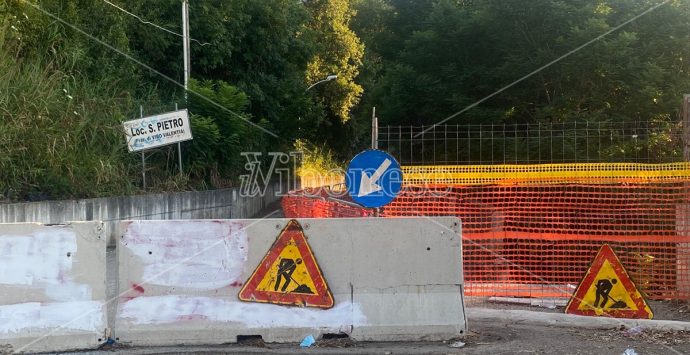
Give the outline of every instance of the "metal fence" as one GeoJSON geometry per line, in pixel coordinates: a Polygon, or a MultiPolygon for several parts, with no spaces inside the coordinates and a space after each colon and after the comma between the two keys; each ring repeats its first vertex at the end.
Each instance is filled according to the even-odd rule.
{"type": "Polygon", "coordinates": [[[378,148],[390,152],[404,165],[504,164],[526,164],[614,162],[662,163],[683,161],[682,126],[680,122],[660,121],[643,122],[597,122],[481,124],[423,126],[384,126],[378,128],[378,148]]]}

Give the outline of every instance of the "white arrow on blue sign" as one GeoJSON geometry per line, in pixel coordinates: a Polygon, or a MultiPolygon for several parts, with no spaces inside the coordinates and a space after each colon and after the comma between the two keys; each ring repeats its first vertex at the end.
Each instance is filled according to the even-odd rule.
{"type": "Polygon", "coordinates": [[[397,196],[401,189],[402,183],[402,173],[399,163],[389,154],[379,150],[367,150],[360,153],[353,158],[350,163],[347,170],[345,179],[347,190],[349,194],[355,202],[363,206],[373,208],[384,206],[390,202],[397,196]]]}

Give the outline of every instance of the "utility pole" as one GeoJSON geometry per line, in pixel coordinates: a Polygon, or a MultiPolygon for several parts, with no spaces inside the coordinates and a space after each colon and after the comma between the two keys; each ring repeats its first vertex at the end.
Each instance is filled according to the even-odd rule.
{"type": "MultiPolygon", "coordinates": [[[[188,109],[188,96],[187,91],[191,68],[190,55],[190,47],[189,24],[189,5],[188,0],[182,0],[182,13],[183,35],[184,82],[184,91],[185,105],[188,109]]],[[[178,157],[178,164],[180,176],[184,175],[183,174],[181,144],[180,142],[177,143],[178,157]]]]}
{"type": "Polygon", "coordinates": [[[182,13],[183,35],[184,78],[185,100],[186,102],[187,98],[187,94],[188,84],[190,73],[190,53],[189,46],[190,48],[189,31],[189,13],[188,0],[182,0],[182,13]]]}
{"type": "MultiPolygon", "coordinates": [[[[143,189],[146,190],[146,169],[145,156],[145,152],[143,149],[141,152],[142,172],[142,181],[143,189]]],[[[140,105],[140,118],[143,118],[143,107],[144,106],[140,105]]]]}

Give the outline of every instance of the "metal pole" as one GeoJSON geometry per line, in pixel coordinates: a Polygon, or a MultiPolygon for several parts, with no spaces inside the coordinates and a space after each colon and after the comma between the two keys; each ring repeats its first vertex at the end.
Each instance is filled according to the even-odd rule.
{"type": "Polygon", "coordinates": [[[189,37],[189,17],[188,0],[182,0],[182,12],[183,34],[183,43],[184,77],[185,101],[187,101],[187,94],[188,84],[190,73],[191,68],[190,61],[190,52],[189,48],[190,44],[189,37]]]}
{"type": "Polygon", "coordinates": [[[306,93],[308,91],[319,84],[330,80],[326,79],[323,79],[323,80],[318,81],[310,86],[306,89],[305,90],[306,93]]]}
{"type": "MultiPolygon", "coordinates": [[[[189,108],[188,101],[188,85],[191,69],[190,45],[189,26],[189,7],[188,0],[183,0],[182,5],[183,36],[184,77],[184,90],[185,106],[189,108]]],[[[178,164],[180,176],[182,176],[183,172],[181,148],[181,143],[178,141],[178,164]]],[[[177,109],[177,103],[176,105],[176,111],[177,109]]]]}
{"type": "Polygon", "coordinates": [[[177,143],[178,153],[178,159],[179,173],[181,177],[183,174],[182,158],[181,149],[181,142],[179,142],[177,143]]]}
{"type": "Polygon", "coordinates": [[[372,119],[371,144],[371,148],[374,149],[378,149],[378,121],[375,112],[375,107],[373,107],[372,110],[372,119]]]}
{"type": "MultiPolygon", "coordinates": [[[[146,171],[145,162],[145,154],[143,150],[141,151],[142,171],[143,188],[145,191],[146,187],[146,176],[145,169],[146,171]]],[[[140,118],[143,118],[143,107],[144,106],[140,105],[140,118]]]]}
{"type": "MultiPolygon", "coordinates": [[[[178,157],[178,161],[179,173],[181,177],[183,174],[182,158],[181,147],[181,142],[178,142],[177,145],[178,157]]],[[[175,103],[175,110],[178,111],[178,105],[179,104],[175,103]]]]}

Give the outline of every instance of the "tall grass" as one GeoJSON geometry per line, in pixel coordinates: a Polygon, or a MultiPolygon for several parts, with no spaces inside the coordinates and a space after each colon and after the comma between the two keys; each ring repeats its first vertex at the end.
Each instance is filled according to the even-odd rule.
{"type": "MultiPolygon", "coordinates": [[[[141,156],[128,152],[121,122],[139,117],[140,103],[148,115],[172,110],[178,101],[183,106],[182,93],[172,85],[167,86],[158,79],[71,30],[63,27],[17,0],[0,0],[0,201],[78,198],[132,194],[143,191],[141,156]]],[[[184,174],[179,174],[176,145],[146,151],[146,191],[174,191],[234,186],[238,181],[240,173],[244,171],[244,161],[239,152],[267,149],[259,131],[248,127],[244,121],[202,100],[189,99],[194,141],[183,143],[184,174]]],[[[52,1],[43,3],[89,29],[91,33],[126,52],[130,50],[123,22],[116,16],[107,17],[114,25],[109,27],[92,21],[87,4],[80,7],[73,2],[52,1]]],[[[245,112],[249,101],[244,93],[227,82],[201,82],[194,90],[249,119],[253,118],[245,112]]],[[[266,125],[263,119],[256,118],[257,124],[266,125]]]]}
{"type": "Polygon", "coordinates": [[[76,73],[68,73],[53,61],[32,57],[22,57],[15,52],[6,37],[6,28],[0,28],[0,194],[5,199],[14,200],[96,196],[131,193],[136,190],[127,152],[120,123],[123,117],[118,109],[129,99],[109,91],[108,87],[90,81],[76,73]]]}
{"type": "Polygon", "coordinates": [[[302,188],[328,186],[344,183],[344,170],[345,166],[344,162],[338,160],[333,153],[333,152],[324,146],[319,146],[304,140],[297,140],[294,146],[295,150],[301,153],[301,160],[297,170],[297,175],[300,180],[300,185],[302,188]]]}

